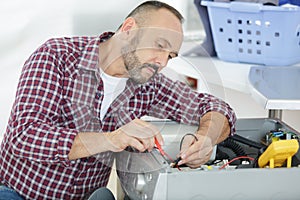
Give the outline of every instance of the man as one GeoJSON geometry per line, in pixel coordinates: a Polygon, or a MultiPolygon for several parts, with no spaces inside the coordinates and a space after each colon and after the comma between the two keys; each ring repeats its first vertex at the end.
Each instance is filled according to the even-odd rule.
{"type": "Polygon", "coordinates": [[[198,167],[209,159],[213,147],[234,132],[235,115],[230,107],[224,102],[208,94],[198,94],[181,82],[174,82],[158,72],[167,64],[168,60],[177,56],[182,42],[182,17],[178,11],[166,4],[154,0],[142,4],[132,11],[115,33],[104,33],[98,37],[79,37],[51,39],[35,51],[26,62],[21,75],[13,108],[1,147],[0,178],[4,188],[25,199],[85,199],[98,188],[107,186],[113,160],[113,152],[119,152],[130,146],[140,151],[151,151],[155,144],[155,140],[162,144],[164,139],[155,126],[140,119],[144,115],[170,119],[181,123],[192,124],[200,124],[196,133],[197,141],[190,141],[190,145],[181,152],[182,161],[178,164],[185,164],[193,168],[198,167]]]}

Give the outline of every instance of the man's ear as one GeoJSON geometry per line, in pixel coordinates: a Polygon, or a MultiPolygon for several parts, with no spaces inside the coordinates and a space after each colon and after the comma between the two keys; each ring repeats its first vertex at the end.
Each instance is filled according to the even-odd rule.
{"type": "Polygon", "coordinates": [[[120,29],[121,29],[122,32],[130,31],[132,29],[136,27],[136,22],[134,18],[130,17],[126,18],[122,25],[120,29]]]}
{"type": "Polygon", "coordinates": [[[137,25],[135,19],[131,17],[128,17],[123,23],[121,27],[120,28],[120,33],[122,34],[122,38],[127,39],[131,38],[135,34],[137,27],[137,25]]]}

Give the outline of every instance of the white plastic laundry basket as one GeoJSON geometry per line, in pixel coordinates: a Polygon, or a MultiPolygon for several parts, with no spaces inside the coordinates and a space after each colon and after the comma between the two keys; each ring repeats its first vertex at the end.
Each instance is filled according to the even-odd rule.
{"type": "Polygon", "coordinates": [[[294,64],[300,62],[300,7],[295,7],[265,6],[261,4],[245,2],[230,2],[230,3],[206,1],[203,0],[201,4],[207,6],[217,56],[222,60],[226,61],[252,63],[266,65],[281,66],[294,64]]]}

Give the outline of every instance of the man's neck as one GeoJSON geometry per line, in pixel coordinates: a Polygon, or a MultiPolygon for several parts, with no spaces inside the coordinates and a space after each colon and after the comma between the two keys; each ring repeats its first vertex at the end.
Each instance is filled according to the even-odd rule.
{"type": "Polygon", "coordinates": [[[118,39],[113,36],[110,39],[104,42],[100,43],[99,48],[99,67],[107,74],[111,76],[126,78],[128,78],[128,74],[126,69],[124,65],[123,59],[121,55],[120,46],[122,45],[118,44],[114,44],[116,43],[118,39]]]}

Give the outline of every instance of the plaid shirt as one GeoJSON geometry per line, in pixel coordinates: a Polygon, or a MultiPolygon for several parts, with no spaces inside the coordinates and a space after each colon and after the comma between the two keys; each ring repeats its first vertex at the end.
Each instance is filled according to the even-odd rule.
{"type": "Polygon", "coordinates": [[[112,152],[105,152],[86,158],[69,161],[68,155],[75,137],[80,132],[109,132],[114,130],[136,118],[148,115],[160,118],[167,118],[184,124],[199,124],[199,120],[207,111],[217,111],[222,113],[228,118],[231,128],[231,133],[234,132],[235,115],[230,107],[224,102],[208,94],[197,93],[181,82],[173,82],[162,74],[158,74],[145,84],[140,85],[134,84],[129,78],[125,89],[112,103],[102,121],[100,119],[100,110],[103,97],[103,84],[98,66],[99,43],[108,38],[114,33],[105,33],[98,37],[79,37],[50,39],[33,53],[24,65],[18,86],[15,100],[4,138],[1,145],[0,174],[0,181],[15,190],[26,199],[82,199],[87,194],[97,188],[106,186],[111,170],[111,166],[114,158],[112,152]]]}

